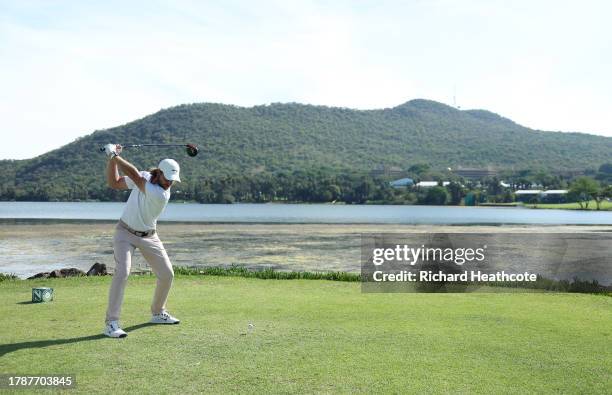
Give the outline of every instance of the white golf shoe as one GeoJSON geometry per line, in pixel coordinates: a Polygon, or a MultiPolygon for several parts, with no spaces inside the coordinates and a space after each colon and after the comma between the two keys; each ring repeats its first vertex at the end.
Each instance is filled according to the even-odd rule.
{"type": "Polygon", "coordinates": [[[168,311],[163,310],[160,314],[154,314],[152,317],[150,322],[156,324],[179,324],[180,320],[174,317],[167,312],[168,311]]]}
{"type": "Polygon", "coordinates": [[[120,328],[119,323],[119,322],[115,320],[116,321],[110,321],[106,323],[106,326],[104,332],[105,335],[112,338],[123,338],[127,337],[127,333],[120,328]]]}

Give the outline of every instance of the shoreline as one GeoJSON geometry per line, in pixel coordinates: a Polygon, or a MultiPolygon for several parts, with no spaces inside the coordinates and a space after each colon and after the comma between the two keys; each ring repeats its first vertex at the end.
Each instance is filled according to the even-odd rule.
{"type": "MultiPolygon", "coordinates": [[[[545,226],[568,225],[612,225],[612,211],[601,212],[572,210],[540,210],[509,207],[425,206],[353,205],[333,206],[335,205],[257,204],[209,205],[203,204],[169,204],[166,211],[159,220],[160,224],[166,223],[211,225],[216,224],[247,224],[262,225],[266,224],[285,225],[321,224],[362,226],[374,224],[419,226],[424,225],[455,226],[504,226],[541,225],[545,226]]],[[[20,202],[4,203],[0,202],[0,221],[7,224],[24,223],[56,222],[77,223],[85,222],[110,223],[117,221],[124,209],[125,203],[44,203],[20,202]]]]}
{"type": "MultiPolygon", "coordinates": [[[[519,209],[545,209],[568,210],[591,211],[612,211],[612,206],[609,201],[603,202],[604,208],[597,210],[593,208],[583,209],[571,205],[578,205],[578,202],[562,203],[527,203],[518,201],[507,203],[503,203],[487,202],[476,205],[467,205],[463,204],[453,205],[399,204],[392,202],[385,202],[375,201],[358,204],[354,204],[343,202],[311,202],[289,201],[249,202],[221,203],[214,203],[212,202],[202,203],[195,201],[170,200],[168,204],[175,204],[180,205],[184,204],[207,205],[303,205],[314,206],[318,205],[325,206],[383,206],[406,207],[449,207],[472,208],[496,208],[519,209]]],[[[79,200],[65,201],[67,200],[40,201],[4,200],[0,202],[13,203],[125,203],[125,201],[79,200]]],[[[588,204],[596,205],[595,201],[592,201],[588,204]]]]}
{"type": "MultiPolygon", "coordinates": [[[[608,227],[612,230],[612,224],[603,223],[599,224],[545,223],[503,222],[485,222],[447,223],[410,223],[390,222],[386,223],[378,222],[307,222],[288,221],[284,222],[278,221],[273,222],[259,221],[205,221],[161,220],[157,220],[158,225],[231,225],[284,226],[299,225],[350,226],[392,226],[415,227],[498,227],[608,227]]],[[[119,219],[79,219],[57,218],[0,218],[0,225],[12,225],[39,224],[43,225],[66,224],[116,224],[119,219]]]]}
{"type": "MultiPolygon", "coordinates": [[[[159,222],[158,231],[174,266],[189,266],[208,267],[239,265],[253,269],[271,269],[283,271],[331,271],[355,273],[360,271],[361,234],[384,233],[606,233],[612,232],[612,226],[578,225],[429,225],[382,224],[319,224],[193,223],[159,222]]],[[[111,272],[114,268],[112,240],[116,221],[100,220],[18,220],[12,223],[0,219],[0,247],[4,253],[0,257],[0,272],[26,277],[41,272],[73,267],[86,271],[96,262],[105,264],[111,272]]],[[[149,271],[150,269],[138,251],[132,262],[132,271],[149,271]]]]}

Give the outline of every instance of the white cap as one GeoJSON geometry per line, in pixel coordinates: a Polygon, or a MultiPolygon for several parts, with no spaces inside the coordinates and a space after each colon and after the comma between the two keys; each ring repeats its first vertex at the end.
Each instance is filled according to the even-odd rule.
{"type": "Polygon", "coordinates": [[[158,167],[163,173],[165,178],[171,181],[181,182],[179,175],[180,171],[180,166],[175,160],[171,159],[164,159],[159,163],[158,167]]]}

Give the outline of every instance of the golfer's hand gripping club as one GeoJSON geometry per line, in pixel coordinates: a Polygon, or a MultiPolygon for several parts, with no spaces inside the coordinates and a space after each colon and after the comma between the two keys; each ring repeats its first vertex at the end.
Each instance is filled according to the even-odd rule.
{"type": "Polygon", "coordinates": [[[108,157],[112,158],[119,155],[122,149],[121,145],[117,144],[108,144],[104,146],[104,151],[108,157]]]}

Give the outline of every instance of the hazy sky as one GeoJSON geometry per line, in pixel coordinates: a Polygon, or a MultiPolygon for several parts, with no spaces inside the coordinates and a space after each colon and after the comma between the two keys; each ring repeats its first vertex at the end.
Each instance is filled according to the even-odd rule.
{"type": "Polygon", "coordinates": [[[169,107],[184,103],[217,102],[247,106],[277,102],[295,102],[365,109],[390,108],[415,98],[425,98],[453,105],[454,101],[463,109],[480,108],[490,110],[534,129],[576,131],[612,136],[612,1],[450,1],[380,1],[262,1],[54,1],[0,0],[0,128],[2,135],[0,158],[29,158],[61,146],[93,131],[120,125],[169,107]]]}

